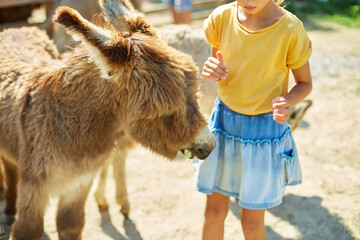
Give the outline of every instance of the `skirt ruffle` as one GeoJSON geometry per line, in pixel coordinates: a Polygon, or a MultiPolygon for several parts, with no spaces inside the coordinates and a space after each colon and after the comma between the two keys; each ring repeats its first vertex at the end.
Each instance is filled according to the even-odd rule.
{"type": "Polygon", "coordinates": [[[301,169],[295,144],[288,124],[278,124],[272,118],[272,113],[268,113],[257,115],[247,115],[236,113],[223,104],[218,97],[215,103],[209,123],[209,127],[213,134],[216,140],[216,147],[206,160],[194,160],[193,164],[195,171],[195,187],[198,191],[208,194],[216,192],[239,199],[239,206],[250,209],[268,209],[280,204],[285,192],[286,186],[299,184],[302,180],[301,169]]]}

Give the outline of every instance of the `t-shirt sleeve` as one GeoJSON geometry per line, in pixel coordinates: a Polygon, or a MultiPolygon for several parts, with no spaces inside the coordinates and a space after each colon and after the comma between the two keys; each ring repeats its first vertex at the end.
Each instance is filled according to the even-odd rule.
{"type": "Polygon", "coordinates": [[[218,48],[219,44],[219,37],[218,32],[219,18],[220,16],[218,15],[216,10],[210,14],[208,18],[204,20],[203,25],[204,32],[208,42],[210,45],[216,48],[218,48]]]}
{"type": "Polygon", "coordinates": [[[287,66],[291,69],[296,69],[304,65],[308,60],[309,59],[312,52],[312,43],[307,34],[302,24],[303,23],[299,23],[294,30],[294,31],[291,37],[288,51],[287,60],[287,66]]]}

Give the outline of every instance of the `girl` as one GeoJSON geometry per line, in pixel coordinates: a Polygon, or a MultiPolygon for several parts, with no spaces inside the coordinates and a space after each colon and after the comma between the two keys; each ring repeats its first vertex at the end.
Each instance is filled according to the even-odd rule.
{"type": "Polygon", "coordinates": [[[218,93],[209,122],[209,126],[215,136],[217,145],[206,161],[195,162],[195,188],[207,195],[203,233],[203,239],[223,239],[224,223],[229,207],[229,197],[235,197],[242,208],[241,223],[245,239],[266,239],[264,220],[265,210],[280,204],[287,185],[301,184],[302,176],[297,152],[289,126],[286,122],[289,118],[290,108],[304,99],[312,91],[312,82],[308,60],[311,54],[312,46],[300,20],[292,14],[279,6],[282,1],[264,0],[239,0],[219,7],[204,21],[204,31],[212,50],[212,56],[205,62],[202,73],[205,79],[219,82],[218,93]],[[295,80],[295,85],[288,93],[288,78],[290,68],[295,80]]]}

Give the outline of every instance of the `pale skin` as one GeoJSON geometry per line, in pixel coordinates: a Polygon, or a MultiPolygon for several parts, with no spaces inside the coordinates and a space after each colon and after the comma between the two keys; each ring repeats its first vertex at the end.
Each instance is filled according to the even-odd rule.
{"type": "MultiPolygon", "coordinates": [[[[243,26],[250,30],[255,31],[272,25],[280,19],[286,12],[272,0],[237,0],[238,6],[238,19],[243,26]]],[[[290,117],[290,108],[305,99],[312,89],[312,81],[309,64],[308,62],[296,69],[291,69],[293,75],[295,80],[295,86],[284,96],[278,96],[272,100],[273,119],[280,124],[284,124],[290,117]]],[[[215,192],[211,195],[207,195],[202,240],[219,240],[223,239],[224,233],[224,223],[229,207],[229,197],[215,192]]],[[[265,209],[258,210],[246,209],[243,208],[240,216],[244,236],[246,240],[266,240],[264,217],[265,219],[265,209]]],[[[221,81],[227,77],[228,70],[224,64],[222,53],[216,47],[211,47],[211,55],[204,64],[202,72],[202,76],[206,79],[212,81],[221,81]]]]}

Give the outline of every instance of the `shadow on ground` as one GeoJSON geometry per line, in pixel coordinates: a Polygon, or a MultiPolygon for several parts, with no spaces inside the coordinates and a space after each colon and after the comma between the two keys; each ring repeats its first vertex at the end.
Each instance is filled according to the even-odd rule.
{"type": "MultiPolygon", "coordinates": [[[[295,228],[296,228],[301,235],[297,239],[305,240],[324,239],[325,236],[333,236],[332,239],[351,240],[355,239],[347,228],[341,222],[338,216],[332,214],[325,208],[321,206],[322,198],[318,197],[303,197],[289,194],[284,197],[282,204],[269,210],[271,214],[290,224],[295,228]]],[[[276,232],[270,227],[266,225],[266,230],[267,238],[273,240],[294,240],[290,238],[285,238],[276,232]]],[[[230,209],[238,218],[240,217],[241,209],[236,202],[232,201],[230,203],[230,209]]]]}
{"type": "Polygon", "coordinates": [[[127,237],[124,236],[120,233],[118,231],[112,223],[110,215],[108,211],[102,211],[101,214],[101,227],[103,232],[113,239],[120,240],[143,240],[142,236],[141,235],[137,229],[135,224],[130,220],[132,219],[125,219],[123,223],[123,227],[127,236],[127,237]]]}
{"type": "MultiPolygon", "coordinates": [[[[123,223],[123,227],[127,236],[124,236],[120,233],[118,231],[112,223],[110,215],[108,211],[102,211],[101,214],[101,221],[100,225],[103,232],[111,238],[115,240],[143,240],[143,239],[136,226],[130,219],[125,219],[123,223]]],[[[4,206],[4,200],[0,198],[0,240],[8,240],[10,236],[11,226],[13,219],[9,219],[3,212],[4,206]]],[[[50,240],[50,238],[46,232],[45,232],[43,236],[42,240],[50,240]]]]}

